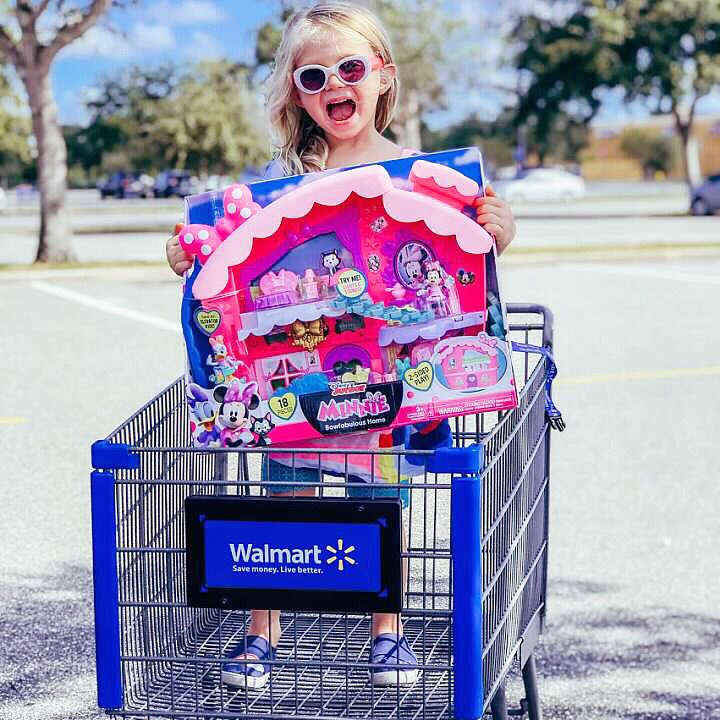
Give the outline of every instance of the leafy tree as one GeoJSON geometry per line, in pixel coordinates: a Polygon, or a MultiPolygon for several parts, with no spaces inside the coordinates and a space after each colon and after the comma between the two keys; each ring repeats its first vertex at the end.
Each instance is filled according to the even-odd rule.
{"type": "MultiPolygon", "coordinates": [[[[688,149],[698,101],[720,84],[720,0],[685,0],[681,2],[670,2],[666,0],[629,0],[618,4],[617,11],[622,22],[625,34],[620,53],[623,71],[622,83],[629,101],[638,98],[644,99],[655,112],[671,113],[682,145],[682,154],[686,179],[691,193],[692,187],[688,149]]],[[[605,21],[611,20],[606,10],[605,21]]]]}
{"type": "Polygon", "coordinates": [[[78,140],[87,142],[89,153],[94,164],[106,171],[113,169],[129,169],[156,171],[166,166],[165,156],[167,152],[166,145],[158,145],[158,138],[155,129],[164,111],[162,103],[176,92],[180,79],[176,69],[168,64],[154,68],[132,67],[114,76],[106,78],[100,85],[97,95],[86,104],[91,120],[86,131],[79,136],[78,140]],[[127,160],[122,168],[116,167],[123,157],[127,160]],[[107,158],[111,153],[114,157],[112,161],[107,158]]]}
{"type": "Polygon", "coordinates": [[[667,174],[672,170],[674,162],[673,144],[670,139],[639,128],[632,128],[624,131],[621,138],[620,149],[628,157],[639,162],[646,178],[652,179],[658,171],[667,174]]]}
{"type": "Polygon", "coordinates": [[[392,129],[398,142],[405,147],[418,148],[422,147],[421,129],[424,116],[427,112],[446,108],[446,86],[455,61],[453,51],[454,43],[459,43],[464,21],[448,12],[443,0],[371,0],[369,5],[379,16],[387,28],[393,42],[393,50],[401,81],[400,90],[400,99],[392,129]]]}
{"type": "Polygon", "coordinates": [[[592,14],[580,10],[567,19],[532,15],[521,18],[514,31],[514,38],[521,49],[514,60],[519,72],[520,93],[514,122],[526,135],[529,151],[537,153],[541,165],[566,131],[571,131],[579,137],[578,150],[582,148],[588,125],[600,108],[601,100],[595,92],[596,88],[611,86],[619,81],[617,70],[619,59],[617,48],[610,45],[595,26],[592,14]]]}
{"type": "Polygon", "coordinates": [[[623,88],[627,102],[641,99],[655,112],[671,112],[682,144],[686,178],[691,186],[687,151],[698,101],[720,83],[720,0],[578,0],[566,16],[549,19],[532,15],[522,18],[515,31],[521,48],[516,59],[521,73],[522,95],[518,110],[518,122],[532,122],[539,138],[547,138],[559,114],[565,112],[577,121],[586,124],[593,118],[600,106],[603,88],[623,88]]]}
{"type": "Polygon", "coordinates": [[[101,167],[106,171],[128,167],[154,172],[172,166],[206,173],[233,174],[249,165],[258,163],[268,155],[260,125],[260,114],[255,102],[248,67],[226,61],[213,61],[200,64],[181,76],[176,69],[166,66],[153,69],[133,68],[103,82],[96,98],[87,104],[91,119],[89,127],[70,132],[70,146],[73,160],[85,168],[101,167]]]}
{"type": "Polygon", "coordinates": [[[244,66],[226,61],[215,61],[201,64],[179,81],[176,92],[159,102],[156,109],[156,120],[148,127],[151,138],[158,148],[163,148],[165,159],[179,168],[192,167],[204,172],[222,173],[235,172],[249,165],[255,165],[270,156],[260,125],[260,114],[253,98],[248,69],[244,66]]]}
{"type": "Polygon", "coordinates": [[[64,261],[73,259],[72,236],[66,210],[67,154],[65,143],[57,118],[57,111],[50,80],[50,69],[59,52],[65,47],[82,36],[97,23],[109,8],[113,0],[89,0],[83,4],[70,3],[61,0],[12,0],[0,3],[0,58],[14,66],[24,86],[31,111],[33,133],[37,146],[37,160],[41,213],[40,233],[36,261],[64,261]],[[53,13],[53,31],[49,33],[37,31],[43,15],[53,13]]]}
{"type": "Polygon", "coordinates": [[[31,149],[28,139],[30,132],[30,119],[22,115],[22,102],[13,89],[6,74],[0,65],[0,184],[9,178],[18,179],[23,175],[31,161],[31,149]]]}
{"type": "Polygon", "coordinates": [[[129,144],[137,143],[137,138],[132,132],[128,123],[123,117],[96,117],[87,127],[73,126],[64,127],[63,131],[68,151],[68,164],[70,168],[81,168],[88,175],[95,174],[103,166],[105,156],[119,148],[127,148],[129,144]]]}

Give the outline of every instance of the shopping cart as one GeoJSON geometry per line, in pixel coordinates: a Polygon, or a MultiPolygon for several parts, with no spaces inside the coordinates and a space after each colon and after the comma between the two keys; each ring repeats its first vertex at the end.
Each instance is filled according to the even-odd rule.
{"type": "MultiPolygon", "coordinates": [[[[531,720],[541,719],[533,654],[544,625],[547,576],[550,424],[546,408],[554,365],[548,354],[519,353],[513,358],[520,398],[519,406],[510,412],[453,418],[454,449],[410,452],[419,472],[407,483],[370,485],[375,493],[405,495],[406,571],[403,616],[406,635],[418,658],[421,675],[412,687],[375,687],[368,681],[370,621],[368,614],[328,612],[284,612],[283,631],[269,684],[261,691],[230,687],[219,680],[226,653],[244,637],[250,611],[191,607],[187,605],[184,501],[189,496],[261,495],[265,492],[259,480],[262,450],[209,450],[192,448],[183,381],[177,380],[92,449],[92,509],[98,693],[100,707],[112,716],[130,718],[361,718],[476,719],[491,711],[493,718],[506,718],[505,682],[513,665],[521,667],[526,697],[512,715],[527,713],[531,720]]],[[[517,348],[552,347],[552,314],[540,305],[509,305],[509,333],[517,348]]],[[[355,485],[346,477],[324,477],[317,502],[351,495],[355,485]]],[[[388,458],[400,468],[403,453],[389,452],[388,458]]]]}

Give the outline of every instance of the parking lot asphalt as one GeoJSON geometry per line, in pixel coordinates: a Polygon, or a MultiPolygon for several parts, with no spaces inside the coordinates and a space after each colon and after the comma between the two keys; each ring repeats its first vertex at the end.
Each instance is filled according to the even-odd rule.
{"type": "MultiPolygon", "coordinates": [[[[720,718],[720,630],[717,515],[720,499],[716,453],[720,390],[720,337],[714,329],[713,313],[720,293],[720,260],[709,259],[616,263],[559,263],[540,266],[508,265],[502,275],[506,300],[546,303],[556,313],[556,357],[560,370],[555,397],[569,424],[566,432],[553,438],[548,623],[538,656],[540,690],[547,718],[660,720],[720,718]]],[[[7,311],[0,370],[6,380],[0,410],[0,444],[3,472],[0,529],[4,550],[0,557],[0,717],[18,719],[98,718],[95,709],[89,514],[89,447],[183,371],[183,348],[178,328],[179,282],[166,269],[138,268],[121,272],[90,271],[35,279],[8,273],[0,279],[0,299],[7,311]]],[[[519,688],[513,682],[508,696],[517,701],[519,688]]]]}

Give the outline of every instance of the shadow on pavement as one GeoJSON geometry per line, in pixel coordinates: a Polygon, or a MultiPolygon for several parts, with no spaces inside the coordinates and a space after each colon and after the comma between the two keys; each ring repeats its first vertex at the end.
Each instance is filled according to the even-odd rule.
{"type": "Polygon", "coordinates": [[[6,718],[5,711],[12,712],[12,717],[75,718],[96,716],[94,688],[89,681],[95,670],[92,589],[92,580],[89,568],[65,564],[58,574],[25,574],[5,575],[0,586],[0,715],[6,718]]]}
{"type": "MultiPolygon", "coordinates": [[[[587,581],[560,580],[552,582],[549,591],[549,621],[537,652],[540,694],[546,719],[555,720],[606,720],[611,717],[626,720],[708,720],[720,717],[720,701],[716,681],[720,674],[720,618],[660,607],[640,606],[635,612],[627,607],[627,588],[587,581]]],[[[0,716],[10,707],[12,718],[58,720],[101,717],[94,706],[94,653],[91,574],[86,567],[64,566],[58,575],[10,575],[0,585],[0,716]]],[[[510,704],[518,702],[522,690],[515,672],[507,688],[510,704]]]]}
{"type": "MultiPolygon", "coordinates": [[[[596,720],[619,717],[625,720],[707,720],[720,717],[720,695],[717,680],[720,676],[720,616],[709,616],[662,607],[637,604],[637,609],[628,607],[628,589],[594,582],[559,580],[550,583],[548,605],[548,623],[536,653],[540,695],[545,716],[554,720],[558,718],[596,720]]],[[[509,699],[521,698],[522,687],[514,676],[508,689],[509,699]]]]}

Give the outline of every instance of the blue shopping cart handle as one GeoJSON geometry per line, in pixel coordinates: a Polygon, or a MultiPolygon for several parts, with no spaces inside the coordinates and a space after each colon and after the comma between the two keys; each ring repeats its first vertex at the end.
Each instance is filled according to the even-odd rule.
{"type": "Polygon", "coordinates": [[[549,421],[551,427],[559,431],[563,431],[567,426],[559,410],[555,405],[552,398],[552,383],[558,373],[557,367],[551,352],[548,348],[512,341],[512,349],[515,351],[542,355],[546,360],[545,399],[545,408],[549,421]]]}

